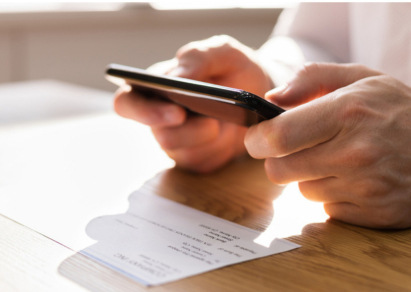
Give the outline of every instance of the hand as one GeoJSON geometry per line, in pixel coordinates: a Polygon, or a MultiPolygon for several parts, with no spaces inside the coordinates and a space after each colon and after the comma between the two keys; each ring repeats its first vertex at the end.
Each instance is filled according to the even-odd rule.
{"type": "MultiPolygon", "coordinates": [[[[198,172],[210,172],[222,166],[234,158],[245,154],[244,139],[246,128],[205,117],[198,117],[188,116],[184,109],[174,104],[160,100],[150,100],[138,92],[122,89],[116,94],[115,109],[122,116],[133,119],[150,126],[158,142],[170,157],[181,167],[198,172]]],[[[216,36],[206,40],[189,43],[181,48],[174,59],[154,65],[149,70],[157,73],[188,78],[246,90],[261,96],[272,87],[270,79],[254,58],[254,51],[228,36],[216,36]]]]}
{"type": "Polygon", "coordinates": [[[281,106],[296,107],[271,120],[263,122],[250,128],[246,136],[246,148],[254,158],[266,158],[266,171],[270,179],[276,183],[283,184],[298,180],[300,189],[304,196],[311,200],[324,202],[325,211],[333,218],[354,224],[375,228],[411,228],[411,88],[391,77],[359,65],[309,64],[286,87],[268,92],[266,97],[281,106]]]}

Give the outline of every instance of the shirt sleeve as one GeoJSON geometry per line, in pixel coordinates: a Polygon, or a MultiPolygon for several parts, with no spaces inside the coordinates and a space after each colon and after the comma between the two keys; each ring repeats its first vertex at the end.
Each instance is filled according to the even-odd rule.
{"type": "Polygon", "coordinates": [[[295,8],[285,10],[281,15],[270,38],[258,51],[261,64],[268,72],[276,86],[286,83],[305,62],[347,62],[349,59],[349,35],[348,3],[303,3],[295,8]]]}

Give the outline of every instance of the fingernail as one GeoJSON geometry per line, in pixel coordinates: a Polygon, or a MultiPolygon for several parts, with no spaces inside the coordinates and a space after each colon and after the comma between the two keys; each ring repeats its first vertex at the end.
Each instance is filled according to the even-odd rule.
{"type": "Polygon", "coordinates": [[[284,85],[279,86],[269,91],[265,94],[265,96],[274,95],[279,95],[283,93],[288,87],[288,84],[284,84],[284,85]]]}
{"type": "Polygon", "coordinates": [[[288,88],[288,84],[287,84],[275,88],[269,91],[265,94],[265,99],[267,100],[275,103],[277,99],[278,100],[282,98],[281,97],[285,92],[288,88]]]}

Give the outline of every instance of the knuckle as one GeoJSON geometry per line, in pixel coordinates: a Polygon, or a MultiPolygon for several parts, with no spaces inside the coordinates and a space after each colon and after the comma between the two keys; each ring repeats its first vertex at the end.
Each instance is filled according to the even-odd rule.
{"type": "Polygon", "coordinates": [[[375,76],[383,74],[382,73],[378,71],[372,69],[362,64],[358,63],[349,63],[349,64],[342,65],[346,67],[347,67],[353,75],[354,79],[358,80],[372,76],[375,76]]]}
{"type": "Polygon", "coordinates": [[[179,63],[183,63],[186,61],[188,62],[193,60],[194,59],[200,60],[204,58],[205,58],[205,52],[206,52],[204,47],[197,44],[197,42],[192,42],[182,47],[178,50],[176,54],[176,58],[177,58],[179,63]]]}
{"type": "Polygon", "coordinates": [[[343,105],[341,112],[341,120],[347,123],[351,127],[352,127],[359,122],[363,120],[371,114],[371,109],[366,101],[363,97],[364,95],[359,92],[355,93],[347,94],[337,94],[336,99],[343,100],[344,107],[343,105]]]}
{"type": "Polygon", "coordinates": [[[220,35],[211,38],[210,42],[208,43],[208,47],[206,51],[212,55],[219,55],[221,59],[222,57],[228,61],[240,60],[246,57],[244,51],[244,46],[239,42],[235,39],[229,36],[225,35],[220,35]]]}
{"type": "Polygon", "coordinates": [[[303,66],[300,72],[305,73],[303,74],[307,74],[316,73],[319,69],[319,64],[315,62],[306,62],[303,66]]]}
{"type": "Polygon", "coordinates": [[[193,41],[183,46],[179,49],[178,49],[176,53],[176,57],[177,59],[180,63],[185,61],[185,60],[189,61],[193,59],[200,59],[205,58],[205,53],[207,50],[207,46],[201,41],[193,41]]]}
{"type": "Polygon", "coordinates": [[[286,127],[279,122],[277,123],[271,123],[269,127],[265,127],[263,130],[262,136],[265,140],[264,142],[270,149],[274,156],[279,157],[286,155],[289,151],[287,135],[288,131],[286,127]]]}
{"type": "Polygon", "coordinates": [[[310,78],[312,76],[317,76],[321,71],[321,66],[325,66],[325,64],[322,64],[314,62],[306,62],[308,63],[304,63],[303,65],[297,73],[297,76],[306,78],[310,78]]]}
{"type": "Polygon", "coordinates": [[[212,43],[223,45],[230,45],[236,42],[236,39],[228,35],[224,34],[219,34],[221,35],[216,35],[211,37],[210,39],[212,43]]]}
{"type": "Polygon", "coordinates": [[[179,57],[190,54],[193,55],[200,55],[212,49],[223,47],[230,48],[234,47],[236,43],[235,39],[227,35],[216,35],[204,40],[197,41],[193,41],[181,47],[177,52],[177,57],[179,57]]]}
{"type": "Polygon", "coordinates": [[[370,200],[374,201],[379,198],[381,198],[385,193],[386,195],[387,188],[385,183],[380,180],[373,178],[364,178],[360,180],[359,180],[356,185],[356,189],[358,194],[362,199],[366,201],[370,201],[370,200]]]}
{"type": "Polygon", "coordinates": [[[405,91],[403,90],[409,90],[405,84],[398,80],[388,75],[377,75],[379,76],[374,76],[366,79],[364,82],[369,88],[378,88],[380,93],[385,96],[388,100],[390,100],[394,98],[398,95],[407,94],[403,92],[405,91]]]}
{"type": "Polygon", "coordinates": [[[267,158],[265,162],[265,168],[268,179],[275,184],[280,185],[286,184],[290,182],[291,181],[287,179],[286,173],[280,166],[277,162],[277,159],[273,158],[267,158]]]}
{"type": "Polygon", "coordinates": [[[381,158],[383,153],[380,149],[379,145],[374,144],[369,141],[355,141],[349,145],[349,146],[340,157],[341,163],[343,165],[350,168],[362,168],[374,166],[381,158]]]}
{"type": "Polygon", "coordinates": [[[317,195],[320,189],[318,183],[315,181],[304,181],[298,183],[298,186],[301,193],[306,199],[313,201],[320,201],[317,195]]]}

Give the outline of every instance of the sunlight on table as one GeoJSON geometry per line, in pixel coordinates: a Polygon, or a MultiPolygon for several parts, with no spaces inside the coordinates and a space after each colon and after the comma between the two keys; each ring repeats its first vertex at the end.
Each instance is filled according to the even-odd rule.
{"type": "Polygon", "coordinates": [[[325,213],[322,203],[314,202],[305,199],[301,199],[302,194],[300,192],[297,183],[291,183],[285,188],[280,196],[273,201],[274,216],[270,224],[266,230],[257,237],[254,241],[255,242],[268,247],[275,238],[284,238],[297,235],[300,235],[304,227],[308,224],[325,222],[329,216],[325,213]]]}

